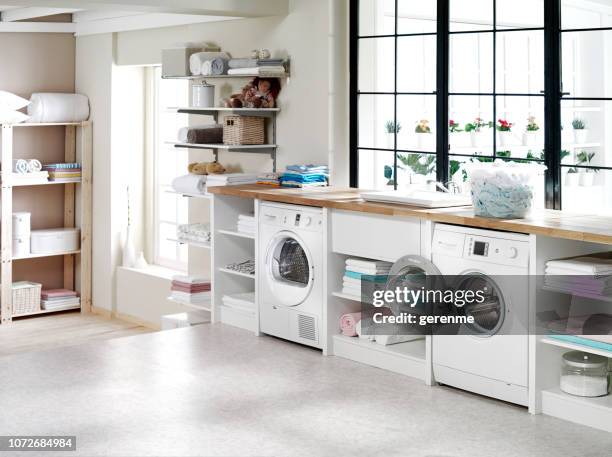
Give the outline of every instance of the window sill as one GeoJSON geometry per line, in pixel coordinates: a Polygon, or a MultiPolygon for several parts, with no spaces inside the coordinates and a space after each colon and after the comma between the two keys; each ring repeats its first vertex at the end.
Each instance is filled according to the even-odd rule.
{"type": "Polygon", "coordinates": [[[119,266],[118,269],[123,271],[135,273],[152,277],[168,280],[172,280],[172,277],[176,275],[184,275],[185,272],[155,265],[150,265],[143,269],[128,267],[119,266]]]}

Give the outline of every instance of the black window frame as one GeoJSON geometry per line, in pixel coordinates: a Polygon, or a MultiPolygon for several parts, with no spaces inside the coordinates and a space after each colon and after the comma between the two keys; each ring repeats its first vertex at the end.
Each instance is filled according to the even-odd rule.
{"type": "MultiPolygon", "coordinates": [[[[562,209],[562,167],[584,168],[592,170],[612,170],[612,167],[561,165],[562,140],[561,135],[561,106],[563,101],[574,100],[612,101],[612,98],[573,97],[563,92],[561,62],[562,48],[561,40],[563,32],[573,32],[603,30],[612,30],[612,27],[576,29],[562,29],[561,18],[561,0],[544,0],[544,27],[534,27],[503,29],[497,29],[497,1],[493,0],[493,28],[484,30],[464,31],[450,31],[450,0],[437,0],[437,30],[435,34],[437,42],[436,88],[436,180],[444,183],[449,181],[449,170],[450,158],[462,156],[449,152],[448,118],[449,97],[467,95],[492,96],[494,121],[497,116],[497,97],[506,96],[542,97],[544,101],[544,163],[547,168],[545,175],[545,206],[550,209],[562,209]],[[525,32],[526,31],[544,31],[544,91],[540,93],[515,93],[505,94],[496,92],[496,40],[499,33],[525,32]],[[449,91],[449,44],[451,35],[464,33],[493,33],[493,93],[455,93],[449,91]]],[[[374,38],[374,36],[359,36],[359,0],[350,0],[350,38],[349,42],[350,74],[349,82],[350,86],[349,183],[351,187],[359,187],[359,150],[379,150],[372,147],[359,147],[359,95],[364,94],[371,95],[376,93],[359,91],[358,71],[359,67],[359,40],[374,38]]],[[[398,37],[405,36],[398,33],[398,0],[395,0],[395,32],[381,37],[393,37],[395,41],[395,66],[394,91],[385,95],[394,95],[394,120],[397,125],[397,97],[405,94],[397,92],[398,37]]],[[[397,150],[397,131],[394,135],[394,150],[380,149],[394,154],[394,179],[397,175],[397,152],[425,152],[397,150]]],[[[493,134],[493,158],[497,157],[497,135],[493,134]]],[[[430,33],[411,34],[411,36],[434,35],[430,33]]],[[[542,159],[526,159],[535,162],[542,162],[542,159]]]]}

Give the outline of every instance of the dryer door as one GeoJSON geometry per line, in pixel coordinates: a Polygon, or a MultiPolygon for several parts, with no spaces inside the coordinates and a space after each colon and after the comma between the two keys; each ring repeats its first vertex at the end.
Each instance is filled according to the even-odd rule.
{"type": "Polygon", "coordinates": [[[292,307],[300,305],[307,299],[312,289],[314,280],[314,267],[311,255],[302,240],[294,233],[287,231],[282,231],[275,235],[268,245],[265,266],[266,270],[265,277],[270,292],[273,296],[274,303],[283,306],[292,307]]]}

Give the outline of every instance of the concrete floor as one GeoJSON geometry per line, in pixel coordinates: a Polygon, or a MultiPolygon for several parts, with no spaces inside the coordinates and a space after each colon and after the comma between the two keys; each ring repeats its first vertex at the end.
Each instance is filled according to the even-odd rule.
{"type": "Polygon", "coordinates": [[[530,416],[525,409],[447,388],[431,388],[416,380],[334,357],[324,358],[316,351],[267,337],[257,338],[246,332],[221,325],[207,326],[141,335],[0,358],[0,429],[2,435],[76,435],[78,452],[56,455],[102,456],[387,456],[486,457],[518,456],[609,457],[612,453],[612,435],[545,416],[530,416]]]}

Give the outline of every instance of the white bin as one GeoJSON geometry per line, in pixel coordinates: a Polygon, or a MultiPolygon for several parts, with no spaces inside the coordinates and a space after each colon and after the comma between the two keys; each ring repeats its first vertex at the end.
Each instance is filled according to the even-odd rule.
{"type": "Polygon", "coordinates": [[[80,230],[75,228],[59,228],[55,229],[35,230],[31,232],[31,254],[47,254],[59,252],[69,252],[78,250],[80,247],[80,230]]]}
{"type": "Polygon", "coordinates": [[[30,253],[30,236],[25,237],[24,235],[20,237],[13,237],[12,248],[12,257],[27,257],[30,253]]]}
{"type": "Polygon", "coordinates": [[[16,212],[12,214],[12,230],[13,238],[29,238],[31,229],[31,213],[27,212],[16,212]]]}

